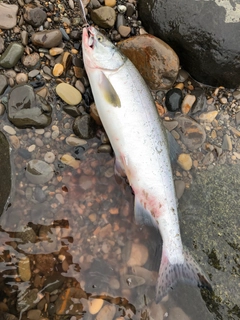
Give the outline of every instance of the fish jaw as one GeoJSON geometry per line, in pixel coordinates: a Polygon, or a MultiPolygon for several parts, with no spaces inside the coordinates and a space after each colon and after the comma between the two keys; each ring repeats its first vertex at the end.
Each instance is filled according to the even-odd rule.
{"type": "Polygon", "coordinates": [[[82,43],[83,57],[85,68],[97,69],[98,67],[93,59],[91,59],[93,52],[93,50],[91,46],[89,44],[94,40],[90,40],[90,38],[89,34],[91,29],[90,28],[92,27],[85,27],[84,29],[83,27],[82,39],[82,43]]]}

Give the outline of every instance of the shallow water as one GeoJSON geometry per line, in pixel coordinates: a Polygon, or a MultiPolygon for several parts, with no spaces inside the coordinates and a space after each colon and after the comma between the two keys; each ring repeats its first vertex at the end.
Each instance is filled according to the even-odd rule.
{"type": "Polygon", "coordinates": [[[90,314],[88,301],[93,301],[94,297],[102,298],[106,306],[113,306],[114,319],[121,317],[125,319],[175,319],[182,320],[239,319],[240,284],[239,277],[239,219],[237,218],[240,202],[238,193],[240,180],[240,171],[238,167],[220,166],[211,171],[193,172],[194,179],[190,189],[185,191],[179,205],[183,241],[195,258],[211,279],[215,295],[184,284],[178,284],[159,305],[155,305],[154,300],[155,291],[154,282],[160,261],[161,241],[159,234],[150,228],[138,226],[134,223],[133,206],[133,196],[131,190],[124,180],[117,181],[113,172],[114,160],[111,155],[96,153],[101,141],[96,138],[88,141],[87,145],[77,150],[66,144],[65,138],[71,131],[66,124],[71,120],[65,116],[62,123],[58,125],[61,133],[55,141],[44,139],[43,136],[31,130],[17,130],[17,135],[21,136],[21,149],[27,150],[38,136],[44,141],[43,147],[36,147],[30,158],[43,160],[46,151],[55,152],[56,158],[53,164],[54,176],[50,181],[43,185],[30,184],[25,175],[27,163],[30,159],[24,159],[14,147],[11,152],[12,166],[12,189],[10,201],[0,219],[0,300],[6,303],[11,313],[26,320],[28,310],[40,308],[43,316],[49,319],[96,319],[96,314],[90,314]],[[137,277],[129,261],[134,245],[139,251],[138,256],[143,249],[139,244],[148,248],[148,258],[143,267],[151,272],[152,281],[148,281],[150,275],[137,277]],[[75,169],[60,162],[59,157],[67,152],[79,159],[80,165],[75,169]],[[25,257],[29,257],[30,269],[20,274],[20,269],[25,257]]]}

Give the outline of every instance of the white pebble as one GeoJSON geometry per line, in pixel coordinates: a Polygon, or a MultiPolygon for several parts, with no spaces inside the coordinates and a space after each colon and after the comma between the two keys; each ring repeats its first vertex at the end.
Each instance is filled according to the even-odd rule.
{"type": "Polygon", "coordinates": [[[29,146],[28,149],[29,152],[33,152],[36,148],[36,145],[32,144],[34,145],[29,146]]]}
{"type": "Polygon", "coordinates": [[[50,152],[47,152],[44,157],[44,160],[48,163],[53,163],[55,159],[55,157],[54,153],[50,152]]]}
{"type": "Polygon", "coordinates": [[[7,125],[6,124],[3,128],[4,131],[11,135],[15,135],[16,133],[15,129],[12,127],[7,125]]]}
{"type": "Polygon", "coordinates": [[[37,129],[36,128],[35,133],[40,134],[44,134],[45,132],[45,130],[43,129],[37,129]]]}

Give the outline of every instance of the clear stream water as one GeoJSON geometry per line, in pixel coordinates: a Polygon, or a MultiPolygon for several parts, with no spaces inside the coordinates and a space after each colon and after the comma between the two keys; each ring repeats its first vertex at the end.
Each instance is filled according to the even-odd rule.
{"type": "MultiPolygon", "coordinates": [[[[48,319],[56,319],[57,297],[63,288],[72,287],[80,287],[87,293],[87,297],[104,293],[109,304],[116,304],[118,310],[115,317],[125,315],[129,319],[148,319],[155,292],[155,286],[145,284],[135,287],[124,282],[122,274],[132,272],[126,263],[129,256],[129,251],[133,243],[139,243],[148,247],[149,257],[144,267],[154,272],[158,271],[161,239],[157,233],[146,227],[140,227],[135,224],[133,214],[133,196],[126,182],[117,182],[113,172],[114,161],[110,155],[96,153],[100,143],[98,139],[93,139],[76,153],[81,162],[80,169],[74,169],[57,161],[58,155],[68,152],[73,154],[74,148],[66,145],[64,138],[53,143],[57,154],[55,164],[55,176],[45,185],[34,185],[28,182],[25,176],[25,170],[28,159],[21,158],[17,150],[11,150],[12,176],[12,188],[9,206],[4,210],[0,218],[0,302],[5,301],[11,308],[9,312],[19,316],[31,303],[23,297],[36,288],[39,293],[40,299],[46,297],[46,279],[53,283],[54,279],[61,280],[61,286],[55,290],[55,301],[49,302],[48,319]],[[18,262],[27,255],[31,262],[31,279],[23,282],[18,275],[18,262]],[[60,256],[65,256],[65,263],[63,267],[60,256]],[[45,197],[41,195],[44,190],[45,197]]],[[[180,200],[179,211],[183,242],[211,279],[214,290],[213,294],[185,284],[178,284],[157,309],[158,317],[154,320],[159,320],[160,314],[168,315],[167,319],[189,319],[185,317],[179,318],[174,312],[180,307],[191,320],[230,319],[240,319],[239,239],[240,235],[239,209],[240,205],[240,170],[238,166],[217,166],[211,171],[193,172],[193,183],[180,200]]],[[[85,319],[96,319],[85,308],[60,319],[71,319],[71,315],[85,319]]],[[[31,129],[17,132],[26,138],[21,146],[26,149],[31,143],[31,129]]],[[[42,160],[45,150],[37,147],[31,156],[42,160]]],[[[77,301],[84,304],[84,300],[73,298],[71,304],[77,301]]],[[[23,320],[26,316],[26,311],[22,313],[23,320]]]]}

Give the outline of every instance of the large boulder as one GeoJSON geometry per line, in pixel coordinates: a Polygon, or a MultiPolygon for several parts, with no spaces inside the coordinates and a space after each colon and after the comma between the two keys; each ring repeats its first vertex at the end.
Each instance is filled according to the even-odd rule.
{"type": "Polygon", "coordinates": [[[177,53],[180,59],[181,64],[197,81],[214,86],[222,85],[226,87],[233,88],[240,85],[240,7],[239,0],[228,1],[208,0],[170,0],[139,0],[139,14],[144,26],[146,30],[168,43],[177,53]]]}

